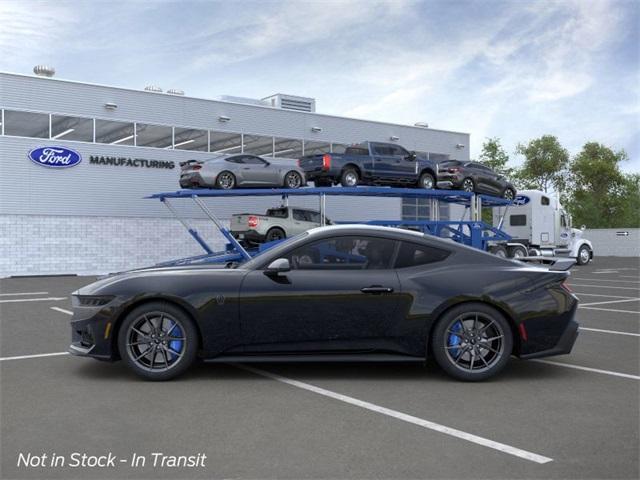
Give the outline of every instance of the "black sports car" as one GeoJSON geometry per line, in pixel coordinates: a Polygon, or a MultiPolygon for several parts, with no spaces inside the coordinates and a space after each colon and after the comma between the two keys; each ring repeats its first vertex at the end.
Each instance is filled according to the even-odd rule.
{"type": "Polygon", "coordinates": [[[577,337],[578,325],[574,319],[578,301],[565,285],[571,260],[561,260],[547,268],[504,259],[448,241],[406,230],[369,226],[343,225],[313,229],[285,241],[241,265],[195,265],[143,269],[107,277],[74,292],[71,353],[111,361],[123,359],[131,369],[147,379],[166,380],[184,372],[198,356],[208,361],[423,361],[431,355],[447,373],[462,380],[480,380],[492,376],[505,366],[510,356],[530,358],[569,353],[577,337]]]}
{"type": "Polygon", "coordinates": [[[437,187],[441,189],[454,189],[491,195],[502,197],[509,200],[513,200],[516,195],[516,189],[513,184],[508,181],[505,176],[494,171],[490,168],[477,162],[453,160],[446,160],[438,164],[438,176],[437,187]]]}

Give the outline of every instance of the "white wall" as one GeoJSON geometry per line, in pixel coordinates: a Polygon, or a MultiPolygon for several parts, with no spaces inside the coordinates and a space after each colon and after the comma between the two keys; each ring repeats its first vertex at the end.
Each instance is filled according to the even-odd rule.
{"type": "Polygon", "coordinates": [[[616,229],[587,229],[583,237],[591,241],[593,245],[595,257],[601,256],[640,257],[640,229],[622,228],[616,229]],[[623,232],[628,232],[627,236],[618,235],[623,232]]]}

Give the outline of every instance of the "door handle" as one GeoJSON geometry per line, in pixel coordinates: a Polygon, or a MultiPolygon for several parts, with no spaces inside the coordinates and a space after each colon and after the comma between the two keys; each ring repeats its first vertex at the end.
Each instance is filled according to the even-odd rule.
{"type": "Polygon", "coordinates": [[[391,293],[395,290],[394,289],[390,287],[385,287],[377,285],[361,288],[361,292],[363,293],[370,294],[376,294],[391,293]]]}

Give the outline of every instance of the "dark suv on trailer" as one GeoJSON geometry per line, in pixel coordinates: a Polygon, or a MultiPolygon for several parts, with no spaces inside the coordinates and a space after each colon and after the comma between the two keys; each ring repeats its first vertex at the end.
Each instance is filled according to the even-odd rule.
{"type": "Polygon", "coordinates": [[[512,183],[508,181],[505,176],[478,162],[453,160],[446,160],[438,164],[438,178],[437,187],[443,189],[454,189],[503,197],[510,200],[514,199],[516,194],[516,190],[512,183]]]}

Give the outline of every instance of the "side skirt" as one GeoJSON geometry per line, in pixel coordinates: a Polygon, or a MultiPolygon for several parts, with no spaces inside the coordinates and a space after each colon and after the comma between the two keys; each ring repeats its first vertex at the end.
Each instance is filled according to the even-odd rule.
{"type": "Polygon", "coordinates": [[[223,355],[216,357],[203,359],[203,361],[211,363],[268,363],[291,362],[339,363],[352,362],[425,362],[425,357],[421,357],[393,354],[287,354],[282,354],[280,355],[223,355]]]}

